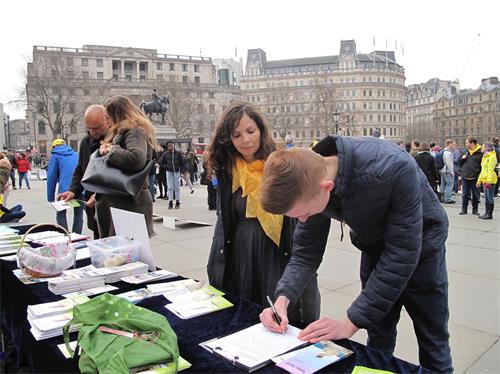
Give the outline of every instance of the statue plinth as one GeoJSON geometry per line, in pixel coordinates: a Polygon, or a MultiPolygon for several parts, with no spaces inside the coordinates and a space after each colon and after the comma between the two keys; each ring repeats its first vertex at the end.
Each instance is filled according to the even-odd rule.
{"type": "Polygon", "coordinates": [[[157,143],[161,144],[168,140],[175,139],[177,138],[177,133],[175,129],[173,127],[164,125],[155,125],[154,127],[155,135],[157,143]]]}

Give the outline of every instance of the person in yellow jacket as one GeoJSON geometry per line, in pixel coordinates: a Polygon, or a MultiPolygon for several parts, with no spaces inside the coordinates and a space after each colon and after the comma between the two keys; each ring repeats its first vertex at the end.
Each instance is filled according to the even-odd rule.
{"type": "Polygon", "coordinates": [[[477,218],[483,219],[493,219],[494,199],[494,194],[493,190],[498,178],[495,170],[497,163],[496,153],[492,144],[487,143],[482,146],[483,157],[481,161],[481,171],[477,181],[477,186],[483,185],[483,188],[485,200],[485,214],[477,218]]]}

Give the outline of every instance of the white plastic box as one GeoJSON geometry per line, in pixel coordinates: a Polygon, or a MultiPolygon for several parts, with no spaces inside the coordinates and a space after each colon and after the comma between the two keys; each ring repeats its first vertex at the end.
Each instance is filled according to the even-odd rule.
{"type": "Polygon", "coordinates": [[[131,239],[119,236],[114,236],[106,238],[90,241],[87,244],[90,252],[92,265],[96,267],[109,267],[118,266],[129,263],[139,261],[140,243],[131,239]]]}

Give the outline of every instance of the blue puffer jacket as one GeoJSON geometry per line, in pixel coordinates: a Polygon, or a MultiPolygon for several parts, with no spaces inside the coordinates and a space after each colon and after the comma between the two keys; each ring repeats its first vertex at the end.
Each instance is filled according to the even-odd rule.
{"type": "Polygon", "coordinates": [[[445,212],[439,203],[426,178],[412,157],[393,143],[374,138],[346,138],[329,136],[315,146],[314,150],[324,156],[331,156],[333,149],[338,148],[339,169],[328,207],[322,213],[311,217],[304,223],[298,223],[294,234],[292,256],[277,287],[276,296],[285,295],[293,302],[301,292],[306,280],[315,273],[322,260],[332,218],[342,221],[350,227],[352,244],[377,261],[376,265],[365,287],[347,311],[348,317],[359,328],[369,328],[381,320],[398,299],[421,259],[438,251],[444,251],[448,230],[448,220],[445,212]]]}
{"type": "Polygon", "coordinates": [[[78,163],[78,154],[72,148],[67,145],[61,145],[53,148],[49,162],[47,176],[47,198],[49,202],[55,201],[55,192],[56,186],[58,183],[58,193],[60,193],[68,191],[71,184],[73,173],[78,163]]]}

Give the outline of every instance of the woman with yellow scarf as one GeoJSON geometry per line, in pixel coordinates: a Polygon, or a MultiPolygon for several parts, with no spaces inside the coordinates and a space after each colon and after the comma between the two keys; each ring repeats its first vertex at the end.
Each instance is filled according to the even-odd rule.
{"type": "MultiPolygon", "coordinates": [[[[295,220],[279,215],[269,214],[260,206],[258,193],[265,162],[270,153],[276,149],[276,145],[271,136],[266,120],[251,103],[233,102],[223,113],[215,130],[213,138],[207,149],[206,158],[210,173],[216,176],[218,181],[217,194],[217,220],[207,268],[210,284],[215,287],[232,293],[263,306],[267,306],[266,295],[273,297],[276,286],[290,257],[295,220]]],[[[316,275],[305,286],[300,300],[294,306],[289,318],[297,326],[306,325],[319,317],[320,299],[316,275]]]]}

